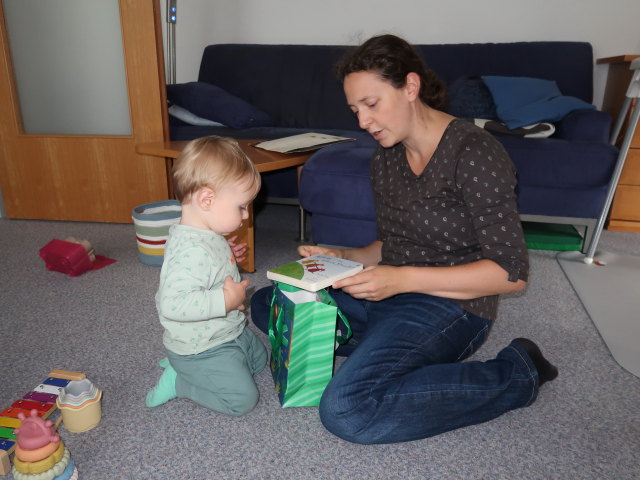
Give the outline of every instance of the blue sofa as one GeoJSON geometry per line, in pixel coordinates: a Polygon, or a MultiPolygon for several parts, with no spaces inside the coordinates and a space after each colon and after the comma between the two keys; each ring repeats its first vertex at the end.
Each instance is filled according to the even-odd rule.
{"type": "MultiPolygon", "coordinates": [[[[333,74],[333,67],[347,46],[222,44],[205,47],[197,82],[168,86],[168,98],[171,103],[207,121],[208,125],[194,125],[172,117],[170,124],[171,139],[182,140],[213,134],[242,138],[272,138],[312,131],[355,137],[358,141],[326,147],[316,152],[303,168],[298,194],[296,171],[286,171],[264,174],[265,194],[269,197],[296,198],[309,214],[312,240],[317,243],[348,246],[360,246],[370,243],[376,235],[374,202],[369,182],[369,163],[377,143],[358,127],[357,121],[345,103],[342,87],[333,74]]],[[[518,204],[522,220],[541,222],[571,224],[584,227],[586,249],[604,202],[608,183],[616,161],[617,150],[608,144],[611,118],[601,110],[577,108],[554,118],[555,133],[547,138],[530,138],[506,133],[494,133],[513,159],[518,175],[518,204]]],[[[468,116],[477,116],[482,109],[486,118],[496,114],[496,105],[486,105],[487,86],[480,79],[530,79],[554,81],[562,97],[588,106],[592,101],[594,64],[591,45],[583,42],[520,42],[516,43],[424,45],[416,46],[430,66],[459,97],[450,99],[450,106],[459,116],[466,107],[468,116]]]]}

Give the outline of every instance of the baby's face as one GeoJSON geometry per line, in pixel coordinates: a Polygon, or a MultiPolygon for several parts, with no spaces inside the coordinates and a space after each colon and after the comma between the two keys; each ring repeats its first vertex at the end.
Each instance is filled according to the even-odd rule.
{"type": "Polygon", "coordinates": [[[248,209],[256,194],[247,181],[240,181],[221,188],[215,194],[212,205],[206,216],[207,225],[209,229],[221,235],[225,235],[234,231],[240,227],[243,220],[247,219],[249,215],[248,209]]]}

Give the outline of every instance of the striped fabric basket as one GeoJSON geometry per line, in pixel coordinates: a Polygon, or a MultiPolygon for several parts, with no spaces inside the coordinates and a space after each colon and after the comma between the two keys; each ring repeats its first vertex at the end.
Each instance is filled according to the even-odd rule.
{"type": "Polygon", "coordinates": [[[144,204],[136,207],[132,211],[132,218],[134,222],[138,252],[138,257],[141,262],[147,265],[156,266],[162,266],[164,255],[164,246],[169,234],[169,227],[173,224],[178,223],[181,217],[181,208],[180,203],[175,199],[144,204]]]}

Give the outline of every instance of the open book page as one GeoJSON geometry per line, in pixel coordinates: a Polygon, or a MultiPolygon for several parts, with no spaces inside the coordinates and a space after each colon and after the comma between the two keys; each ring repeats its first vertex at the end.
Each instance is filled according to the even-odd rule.
{"type": "Polygon", "coordinates": [[[266,275],[269,279],[285,283],[306,290],[313,292],[329,286],[341,279],[354,275],[363,269],[364,264],[326,255],[315,255],[268,270],[266,275]]]}
{"type": "Polygon", "coordinates": [[[282,153],[294,153],[315,150],[331,144],[348,141],[356,141],[352,138],[318,133],[306,133],[297,135],[261,142],[253,146],[271,151],[282,153]]]}

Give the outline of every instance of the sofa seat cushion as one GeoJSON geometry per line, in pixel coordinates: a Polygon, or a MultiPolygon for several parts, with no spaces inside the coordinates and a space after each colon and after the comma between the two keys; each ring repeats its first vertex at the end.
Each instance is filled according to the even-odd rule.
{"type": "Polygon", "coordinates": [[[598,218],[605,200],[607,191],[607,186],[587,188],[568,188],[560,189],[552,187],[517,185],[516,190],[518,201],[518,210],[521,215],[539,215],[553,217],[585,218],[594,219],[598,218]]]}
{"type": "Polygon", "coordinates": [[[581,188],[596,187],[607,185],[614,168],[618,152],[616,148],[607,144],[603,144],[587,142],[574,142],[553,138],[535,139],[521,138],[503,135],[495,136],[504,146],[516,167],[519,185],[536,186],[545,186],[551,188],[559,188],[572,187],[581,188]]]}

